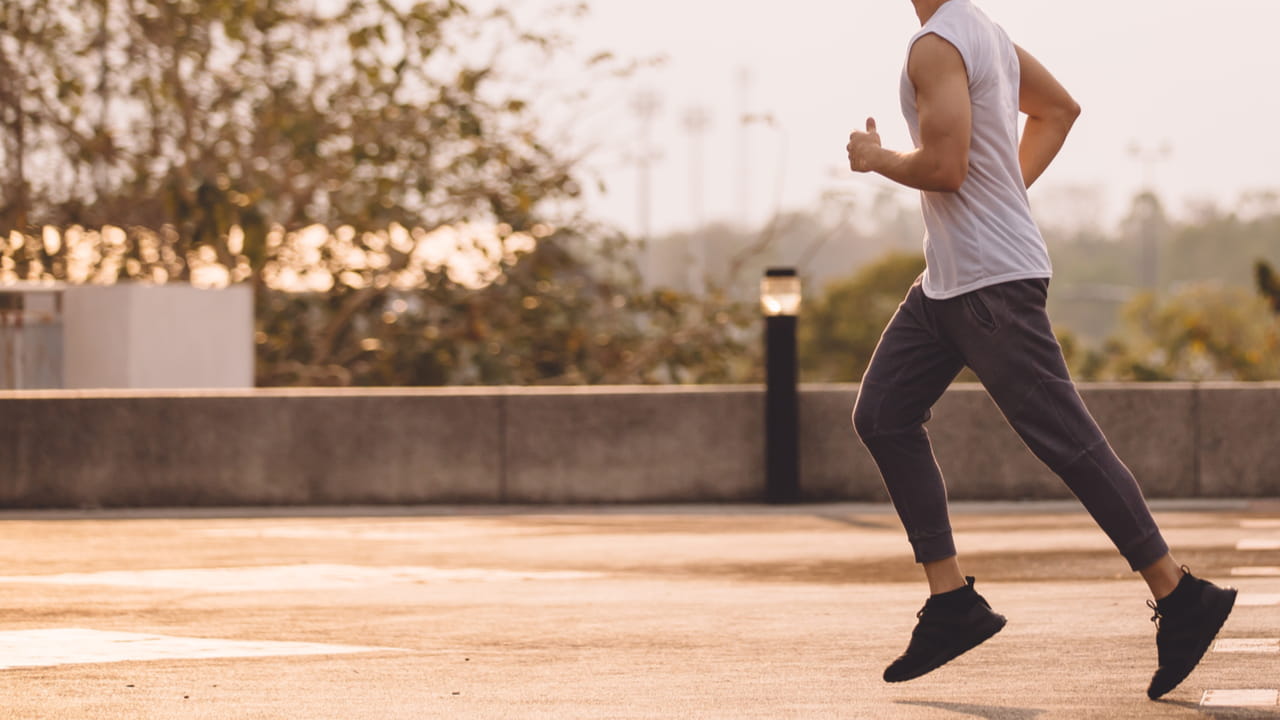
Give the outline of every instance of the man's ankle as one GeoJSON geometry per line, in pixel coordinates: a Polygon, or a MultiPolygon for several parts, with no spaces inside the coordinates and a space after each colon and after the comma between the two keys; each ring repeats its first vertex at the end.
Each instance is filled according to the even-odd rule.
{"type": "Polygon", "coordinates": [[[972,585],[971,578],[966,578],[966,584],[958,588],[942,593],[930,595],[929,603],[935,607],[959,610],[967,609],[979,601],[979,597],[972,585]]]}
{"type": "Polygon", "coordinates": [[[1193,604],[1196,597],[1195,590],[1195,580],[1190,573],[1184,573],[1176,587],[1164,597],[1157,601],[1157,606],[1161,613],[1176,613],[1193,604]]]}
{"type": "Polygon", "coordinates": [[[1140,571],[1141,575],[1148,585],[1154,599],[1159,602],[1169,595],[1181,582],[1187,574],[1182,567],[1177,564],[1170,555],[1168,553],[1154,563],[1140,571]]]}
{"type": "Polygon", "coordinates": [[[967,586],[967,579],[961,569],[957,558],[953,556],[939,561],[924,563],[922,566],[929,584],[931,595],[937,595],[963,588],[967,586]]]}

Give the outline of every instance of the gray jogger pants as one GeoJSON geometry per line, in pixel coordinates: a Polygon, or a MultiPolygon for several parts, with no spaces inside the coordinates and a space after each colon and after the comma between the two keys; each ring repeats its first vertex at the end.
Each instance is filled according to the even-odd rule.
{"type": "Polygon", "coordinates": [[[925,429],[933,405],[965,365],[973,370],[1015,431],[1038,458],[1063,479],[1135,571],[1149,566],[1169,551],[1131,472],[1118,458],[1082,402],[1071,379],[1045,309],[1049,281],[1035,278],[998,284],[943,301],[927,298],[917,280],[883,333],[861,384],[853,416],[856,431],[875,459],[920,564],[945,559],[956,554],[948,515],[946,490],[925,429]]]}

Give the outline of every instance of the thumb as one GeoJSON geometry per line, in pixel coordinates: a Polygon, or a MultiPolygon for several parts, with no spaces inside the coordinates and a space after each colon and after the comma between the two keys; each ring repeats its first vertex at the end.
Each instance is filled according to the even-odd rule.
{"type": "Polygon", "coordinates": [[[866,129],[868,133],[876,133],[877,131],[876,120],[872,117],[868,117],[866,123],[866,129]]]}

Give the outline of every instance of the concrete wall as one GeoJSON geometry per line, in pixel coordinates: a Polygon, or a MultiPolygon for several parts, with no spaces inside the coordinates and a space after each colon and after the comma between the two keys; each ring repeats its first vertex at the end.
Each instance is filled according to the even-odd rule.
{"type": "MultiPolygon", "coordinates": [[[[0,392],[0,508],[397,503],[572,503],[760,500],[763,486],[763,394],[758,388],[413,389],[313,391],[269,390],[234,392],[0,392]]],[[[1280,384],[1215,385],[1145,384],[1084,386],[1081,394],[1150,497],[1280,497],[1280,384]]],[[[980,387],[956,386],[940,400],[929,428],[953,499],[1069,498],[1066,488],[1025,449],[980,387]]],[[[801,400],[802,471],[805,496],[812,500],[884,500],[884,492],[872,460],[852,433],[849,417],[857,386],[806,386],[801,400]]]]}

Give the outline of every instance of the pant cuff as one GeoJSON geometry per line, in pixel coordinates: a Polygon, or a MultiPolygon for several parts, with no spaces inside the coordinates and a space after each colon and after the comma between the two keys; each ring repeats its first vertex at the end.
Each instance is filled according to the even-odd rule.
{"type": "Polygon", "coordinates": [[[1169,548],[1161,533],[1157,530],[1136,543],[1122,550],[1122,554],[1129,563],[1132,570],[1136,572],[1151,566],[1158,560],[1168,554],[1169,548]]]}
{"type": "Polygon", "coordinates": [[[909,539],[912,545],[916,562],[920,564],[929,563],[954,557],[957,553],[952,532],[948,529],[945,533],[923,537],[909,539]]]}

